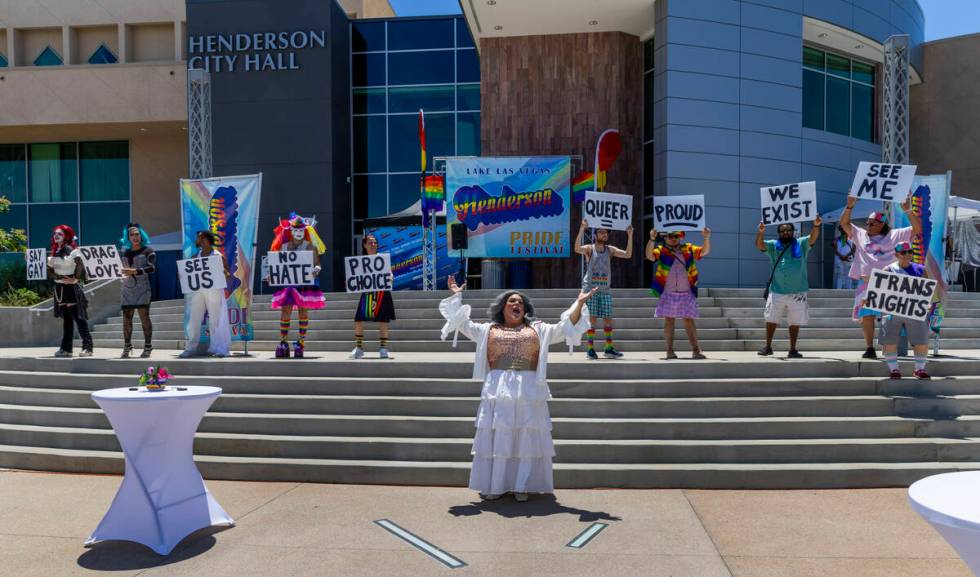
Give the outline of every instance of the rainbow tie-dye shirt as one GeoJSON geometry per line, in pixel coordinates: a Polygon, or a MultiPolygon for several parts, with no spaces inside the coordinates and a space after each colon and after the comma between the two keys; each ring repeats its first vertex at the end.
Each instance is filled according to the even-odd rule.
{"type": "MultiPolygon", "coordinates": [[[[672,252],[661,246],[653,249],[652,256],[657,264],[651,288],[651,294],[658,297],[663,293],[672,266],[676,258],[672,252]]],[[[697,297],[697,289],[698,273],[695,261],[702,259],[703,247],[694,245],[690,243],[686,243],[680,246],[680,255],[685,262],[688,279],[692,293],[697,297]]]]}

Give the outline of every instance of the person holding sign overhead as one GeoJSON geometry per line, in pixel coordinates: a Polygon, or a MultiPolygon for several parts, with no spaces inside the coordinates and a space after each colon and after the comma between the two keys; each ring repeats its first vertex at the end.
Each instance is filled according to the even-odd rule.
{"type": "Polygon", "coordinates": [[[47,260],[49,275],[54,281],[54,316],[63,320],[63,336],[60,348],[53,356],[58,357],[72,357],[74,332],[76,324],[82,340],[82,350],[79,357],[87,357],[93,355],[94,347],[87,321],[87,301],[81,284],[85,270],[81,254],[79,250],[75,233],[69,225],[59,225],[53,230],[50,255],[47,260]]]}
{"type": "Polygon", "coordinates": [[[128,223],[119,242],[124,252],[121,254],[123,278],[121,284],[120,295],[123,320],[124,347],[121,357],[128,358],[132,351],[133,317],[138,311],[144,339],[144,348],[140,358],[149,358],[152,353],[152,325],[149,312],[152,296],[149,277],[156,269],[156,254],[150,246],[150,238],[138,223],[128,223]]]}
{"type": "MultiPolygon", "coordinates": [[[[931,378],[925,369],[928,350],[928,342],[929,328],[927,320],[918,320],[891,314],[883,317],[879,338],[884,360],[890,371],[890,379],[902,379],[899,367],[897,349],[901,329],[905,329],[909,343],[913,344],[915,366],[914,375],[917,379],[926,380],[931,378]]],[[[883,268],[887,272],[921,278],[928,276],[923,265],[912,262],[913,251],[910,242],[900,242],[894,248],[897,261],[883,268]]]]}
{"type": "MultiPolygon", "coordinates": [[[[229,354],[231,339],[225,293],[225,288],[201,288],[193,293],[190,304],[191,309],[187,326],[185,327],[187,342],[184,351],[178,356],[184,358],[195,356],[200,338],[201,326],[206,313],[208,316],[209,337],[208,354],[217,357],[224,357],[229,354]]],[[[195,243],[198,249],[197,257],[208,257],[216,253],[214,247],[216,237],[209,229],[196,232],[195,243]]],[[[223,254],[221,254],[224,275],[226,279],[231,276],[227,262],[223,254]]]]}
{"type": "Polygon", "coordinates": [[[895,261],[895,246],[900,243],[911,242],[914,235],[921,234],[922,226],[921,219],[911,210],[911,200],[907,197],[900,205],[912,226],[892,230],[887,223],[885,214],[881,212],[872,212],[867,219],[867,232],[851,222],[851,212],[858,199],[854,196],[848,196],[846,207],[841,214],[840,225],[852,237],[855,247],[854,259],[850,271],[850,278],[861,280],[855,294],[853,318],[861,322],[866,348],[863,358],[872,359],[877,358],[874,345],[875,318],[881,314],[862,307],[861,300],[868,286],[869,277],[873,269],[881,269],[895,261]]]}
{"type": "Polygon", "coordinates": [[[312,252],[313,260],[312,272],[314,277],[313,284],[285,286],[278,289],[273,296],[271,305],[272,309],[280,309],[280,342],[275,351],[275,358],[289,358],[288,334],[290,329],[292,310],[294,306],[298,309],[298,338],[294,345],[293,358],[303,358],[306,338],[309,325],[309,309],[324,309],[325,299],[319,285],[320,257],[325,251],[325,246],[314,228],[315,220],[309,223],[297,214],[292,212],[289,219],[281,221],[270,248],[270,252],[312,252]]]}
{"type": "Polygon", "coordinates": [[[591,313],[589,329],[587,335],[587,358],[598,359],[594,346],[595,330],[599,318],[603,318],[605,343],[603,355],[607,358],[620,358],[624,355],[613,347],[613,316],[612,295],[610,291],[611,269],[611,257],[626,259],[632,258],[633,246],[632,225],[626,229],[628,237],[626,250],[607,244],[610,231],[604,228],[596,228],[594,244],[582,245],[584,232],[588,225],[587,221],[583,219],[575,243],[575,252],[586,257],[586,269],[583,279],[583,291],[589,291],[593,288],[597,289],[587,304],[591,313]]]}
{"type": "Polygon", "coordinates": [[[664,330],[667,360],[678,358],[673,349],[674,339],[675,318],[683,319],[689,342],[692,348],[692,359],[706,359],[699,346],[696,327],[694,319],[698,318],[697,291],[698,272],[695,262],[709,254],[711,229],[703,228],[704,245],[700,246],[681,242],[685,235],[683,231],[673,231],[666,233],[666,244],[658,246],[655,242],[658,236],[657,231],[654,227],[650,232],[645,254],[647,259],[656,263],[651,289],[651,294],[659,298],[655,313],[656,317],[665,319],[664,330]]]}
{"type": "MultiPolygon", "coordinates": [[[[380,291],[362,292],[355,314],[355,347],[349,357],[353,359],[360,359],[364,357],[364,351],[363,347],[364,335],[363,322],[379,322],[379,358],[384,359],[390,358],[388,349],[389,323],[396,318],[394,305],[390,291],[382,290],[380,291]]],[[[377,238],[371,234],[367,234],[362,239],[363,255],[377,255],[378,245],[377,238]]]]}

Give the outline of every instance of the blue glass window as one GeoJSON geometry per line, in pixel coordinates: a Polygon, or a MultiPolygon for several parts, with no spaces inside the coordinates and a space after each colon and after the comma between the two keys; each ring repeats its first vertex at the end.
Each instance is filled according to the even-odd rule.
{"type": "Polygon", "coordinates": [[[130,220],[130,205],[127,201],[118,203],[80,203],[81,221],[81,230],[80,234],[83,239],[85,245],[106,244],[115,244],[121,236],[121,231],[130,220]]]}
{"type": "Polygon", "coordinates": [[[457,82],[480,82],[480,72],[479,59],[476,49],[472,50],[461,50],[457,51],[457,82]]]}
{"type": "Polygon", "coordinates": [[[369,172],[384,172],[386,168],[387,145],[385,130],[386,116],[359,116],[353,118],[353,130],[354,172],[360,173],[369,172]]]}
{"type": "Polygon", "coordinates": [[[130,200],[129,145],[127,141],[109,141],[107,142],[79,142],[81,194],[81,201],[130,200]]]}
{"type": "Polygon", "coordinates": [[[429,84],[454,83],[454,51],[450,50],[440,51],[388,53],[388,85],[429,84]]]}
{"type": "Polygon", "coordinates": [[[388,201],[387,186],[387,177],[384,173],[379,175],[359,175],[354,177],[353,197],[354,205],[354,219],[360,219],[388,215],[387,205],[388,201]]]}
{"type": "Polygon", "coordinates": [[[457,106],[457,110],[475,110],[479,112],[481,103],[480,96],[480,85],[475,84],[471,85],[457,85],[457,95],[458,99],[457,106]]]}
{"type": "Polygon", "coordinates": [[[851,136],[860,139],[867,141],[871,141],[873,137],[873,127],[875,123],[874,108],[874,91],[873,87],[855,83],[851,84],[852,92],[852,103],[851,136]]]}
{"type": "Polygon", "coordinates": [[[826,130],[832,132],[846,136],[850,134],[850,83],[846,80],[831,76],[826,76],[826,130]]]}
{"type": "Polygon", "coordinates": [[[52,202],[73,201],[77,199],[77,159],[75,143],[37,143],[29,145],[29,175],[30,197],[31,202],[52,202]]]}
{"type": "Polygon", "coordinates": [[[876,71],[874,66],[810,47],[803,47],[803,127],[822,130],[873,142],[875,138],[875,81],[876,71]]]}
{"type": "Polygon", "coordinates": [[[6,58],[3,54],[0,54],[0,67],[6,67],[8,66],[8,62],[6,58]]]}
{"type": "Polygon", "coordinates": [[[6,213],[0,213],[0,229],[6,230],[15,229],[27,230],[27,206],[23,204],[10,205],[10,211],[6,213]]]}
{"type": "Polygon", "coordinates": [[[33,63],[34,66],[58,66],[63,64],[62,58],[48,45],[36,58],[33,63]]]}
{"type": "Polygon", "coordinates": [[[352,86],[383,86],[385,83],[385,54],[356,54],[352,56],[352,86]]]}
{"type": "Polygon", "coordinates": [[[445,111],[450,111],[454,110],[455,86],[451,85],[394,87],[389,88],[389,112],[393,113],[406,112],[416,112],[421,109],[426,112],[445,111]]]}
{"type": "Polygon", "coordinates": [[[385,50],[385,22],[365,22],[355,21],[351,23],[351,44],[352,52],[381,51],[385,50]]]}
{"type": "Polygon", "coordinates": [[[454,33],[453,24],[454,18],[445,19],[403,20],[389,20],[388,25],[388,50],[406,50],[444,48],[454,48],[454,33]]]}
{"type": "Polygon", "coordinates": [[[474,41],[464,18],[456,18],[456,46],[462,48],[475,47],[474,41]]]}
{"type": "Polygon", "coordinates": [[[389,175],[389,212],[394,213],[406,209],[416,202],[420,200],[420,173],[411,173],[409,174],[395,174],[389,175]]]}
{"type": "Polygon", "coordinates": [[[825,87],[824,83],[825,75],[808,69],[803,69],[803,126],[809,128],[820,130],[824,130],[824,103],[825,87]]]}
{"type": "Polygon", "coordinates": [[[384,113],[386,110],[386,90],[383,86],[379,88],[352,88],[353,114],[377,113],[384,113]]]}
{"type": "Polygon", "coordinates": [[[88,62],[90,64],[108,64],[117,63],[118,59],[114,53],[102,43],[100,45],[93,54],[89,57],[88,62]]]}
{"type": "MultiPolygon", "coordinates": [[[[388,117],[389,131],[389,145],[390,172],[420,172],[420,151],[418,137],[418,115],[397,115],[388,117]]],[[[432,158],[436,156],[450,156],[454,154],[454,141],[455,123],[453,114],[427,114],[425,116],[426,139],[428,158],[428,166],[432,167],[432,158]]]]}
{"type": "Polygon", "coordinates": [[[22,144],[0,144],[0,196],[5,197],[12,202],[23,202],[27,201],[26,184],[26,147],[22,144]]]}
{"type": "MultiPolygon", "coordinates": [[[[41,206],[31,205],[29,213],[30,232],[29,237],[29,245],[34,248],[50,246],[51,240],[51,235],[55,226],[62,224],[67,224],[80,234],[82,244],[90,244],[84,232],[79,232],[78,221],[78,203],[65,203],[63,204],[53,204],[41,206]]],[[[118,234],[114,235],[118,238],[118,234]]]]}
{"type": "Polygon", "coordinates": [[[480,127],[480,113],[459,113],[457,119],[457,150],[456,154],[460,156],[478,156],[481,150],[480,127]]]}

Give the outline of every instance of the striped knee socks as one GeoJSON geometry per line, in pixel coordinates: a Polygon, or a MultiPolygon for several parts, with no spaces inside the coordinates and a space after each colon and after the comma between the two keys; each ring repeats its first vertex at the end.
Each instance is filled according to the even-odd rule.
{"type": "Polygon", "coordinates": [[[589,328],[587,332],[587,350],[594,351],[595,328],[589,328]]]}
{"type": "Polygon", "coordinates": [[[898,371],[899,369],[898,357],[897,352],[892,353],[885,353],[883,358],[888,367],[890,371],[898,371]]]}
{"type": "Polygon", "coordinates": [[[610,324],[604,327],[605,346],[604,350],[608,351],[613,349],[613,328],[610,324]]]}
{"type": "Polygon", "coordinates": [[[290,328],[291,322],[291,318],[286,320],[280,320],[280,334],[281,342],[285,343],[288,339],[288,335],[290,328]]]}
{"type": "Polygon", "coordinates": [[[309,319],[299,319],[299,336],[298,341],[301,345],[305,344],[305,341],[309,325],[309,319]]]}
{"type": "Polygon", "coordinates": [[[362,334],[355,334],[355,345],[357,349],[363,349],[363,345],[364,337],[362,334]]]}

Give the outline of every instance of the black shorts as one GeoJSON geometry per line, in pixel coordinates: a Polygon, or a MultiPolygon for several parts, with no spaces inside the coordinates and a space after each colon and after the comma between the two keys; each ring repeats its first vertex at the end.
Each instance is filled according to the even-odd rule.
{"type": "Polygon", "coordinates": [[[379,292],[372,292],[362,293],[360,299],[355,315],[355,322],[389,322],[395,320],[395,311],[392,297],[390,291],[381,291],[379,292]]]}

